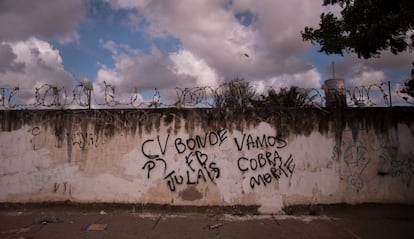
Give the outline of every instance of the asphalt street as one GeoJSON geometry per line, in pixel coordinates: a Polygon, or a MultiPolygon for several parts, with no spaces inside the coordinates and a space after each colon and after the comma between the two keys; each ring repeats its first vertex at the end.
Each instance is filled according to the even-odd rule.
{"type": "Polygon", "coordinates": [[[414,238],[414,206],[392,205],[364,205],[354,206],[344,205],[295,208],[286,211],[286,215],[263,215],[237,210],[222,210],[218,208],[203,210],[173,210],[164,208],[152,209],[144,209],[138,206],[106,206],[48,205],[41,204],[37,205],[0,205],[0,238],[63,238],[181,238],[315,238],[319,239],[330,238],[414,238]]]}

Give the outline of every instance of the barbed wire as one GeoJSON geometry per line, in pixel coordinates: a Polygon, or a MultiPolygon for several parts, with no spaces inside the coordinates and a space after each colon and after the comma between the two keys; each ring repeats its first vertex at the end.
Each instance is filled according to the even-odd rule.
{"type": "Polygon", "coordinates": [[[354,87],[350,90],[346,90],[347,95],[348,95],[347,99],[348,99],[347,105],[352,106],[356,106],[360,107],[365,106],[374,106],[378,104],[374,101],[373,97],[376,93],[380,95],[385,105],[390,106],[391,104],[389,86],[387,83],[382,83],[380,84],[374,84],[367,86],[356,86],[354,87]]]}
{"type": "Polygon", "coordinates": [[[177,101],[174,104],[175,106],[180,107],[186,106],[193,107],[199,105],[212,106],[209,102],[210,97],[213,90],[211,87],[202,87],[186,88],[182,89],[177,87],[176,89],[175,87],[177,97],[177,101]]]}
{"type": "MultiPolygon", "coordinates": [[[[222,84],[217,87],[201,87],[166,89],[160,90],[156,88],[152,91],[147,91],[146,95],[153,95],[145,99],[135,86],[133,93],[117,92],[117,87],[104,82],[104,87],[103,98],[99,96],[99,91],[94,91],[89,83],[79,82],[70,92],[64,87],[49,84],[45,84],[34,89],[34,94],[30,96],[26,94],[30,89],[23,89],[19,87],[0,87],[0,110],[11,109],[52,108],[124,108],[166,108],[173,107],[177,108],[202,107],[219,107],[215,101],[215,97],[221,94],[225,89],[226,85],[222,84]],[[24,94],[18,95],[24,90],[24,94]],[[175,90],[175,94],[171,93],[175,90]]],[[[392,89],[389,82],[365,86],[355,86],[349,89],[338,91],[338,94],[345,94],[347,107],[356,107],[393,106],[393,103],[401,103],[407,105],[414,105],[414,99],[409,95],[402,92],[398,84],[392,89]]],[[[302,90],[301,106],[323,107],[326,103],[326,97],[322,89],[312,88],[302,90]]]]}
{"type": "Polygon", "coordinates": [[[2,108],[11,107],[9,108],[14,108],[15,105],[13,103],[12,99],[13,99],[15,94],[19,91],[19,88],[17,87],[12,88],[8,87],[3,87],[5,88],[0,88],[0,107],[2,108]]]}
{"type": "Polygon", "coordinates": [[[346,90],[347,98],[347,105],[353,107],[351,106],[360,107],[369,107],[381,105],[382,106],[388,106],[392,107],[393,103],[396,104],[414,105],[414,98],[411,96],[403,92],[398,83],[394,88],[392,88],[390,82],[385,82],[378,84],[373,84],[366,86],[356,86],[349,90],[346,90]]]}

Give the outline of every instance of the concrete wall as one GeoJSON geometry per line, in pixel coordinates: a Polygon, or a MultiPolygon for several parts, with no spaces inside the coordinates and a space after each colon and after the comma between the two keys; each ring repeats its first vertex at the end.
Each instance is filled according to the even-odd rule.
{"type": "Polygon", "coordinates": [[[369,202],[410,204],[414,202],[414,186],[412,180],[414,173],[414,110],[410,108],[371,108],[367,109],[346,109],[342,111],[324,112],[314,109],[288,110],[283,111],[267,109],[231,110],[208,109],[96,110],[44,110],[0,111],[0,202],[51,202],[68,200],[82,203],[99,202],[132,203],[144,203],[205,206],[249,205],[258,207],[261,213],[278,212],[282,207],[299,204],[365,203],[369,202]]]}

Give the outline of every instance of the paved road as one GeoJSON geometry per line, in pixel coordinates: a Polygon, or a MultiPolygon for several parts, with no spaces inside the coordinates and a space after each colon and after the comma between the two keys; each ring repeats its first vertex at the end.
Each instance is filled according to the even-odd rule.
{"type": "Polygon", "coordinates": [[[131,208],[105,207],[103,209],[98,206],[90,207],[65,206],[25,205],[16,206],[2,205],[0,209],[0,238],[115,238],[226,238],[315,238],[319,239],[330,238],[414,238],[414,206],[386,205],[337,206],[319,207],[315,210],[296,210],[289,211],[289,215],[264,215],[244,214],[238,211],[236,214],[218,210],[209,210],[196,212],[163,210],[144,210],[131,208]],[[91,230],[91,225],[96,226],[98,230],[91,230]],[[103,230],[99,226],[103,227],[108,226],[103,230]],[[50,221],[43,224],[42,221],[50,221]]]}

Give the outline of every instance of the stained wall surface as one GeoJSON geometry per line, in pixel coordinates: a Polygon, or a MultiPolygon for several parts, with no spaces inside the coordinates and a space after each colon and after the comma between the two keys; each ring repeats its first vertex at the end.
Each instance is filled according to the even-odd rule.
{"type": "Polygon", "coordinates": [[[0,202],[55,202],[68,200],[81,203],[126,203],[207,206],[225,206],[234,205],[257,206],[261,213],[276,213],[286,206],[302,204],[365,203],[414,203],[414,186],[412,180],[414,173],[414,110],[410,108],[369,108],[363,109],[347,109],[332,112],[313,109],[276,110],[272,109],[203,109],[97,110],[28,110],[0,111],[0,202]]]}

